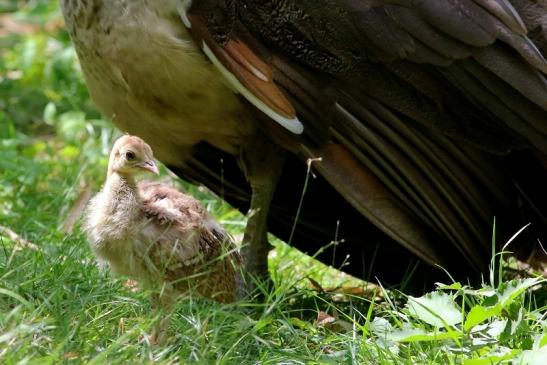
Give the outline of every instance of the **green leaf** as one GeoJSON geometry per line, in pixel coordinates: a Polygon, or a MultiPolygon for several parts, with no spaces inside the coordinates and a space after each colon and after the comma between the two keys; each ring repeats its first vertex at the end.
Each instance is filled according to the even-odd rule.
{"type": "Polygon", "coordinates": [[[521,295],[529,288],[540,283],[543,279],[531,278],[515,281],[506,283],[501,286],[502,291],[496,295],[489,296],[484,299],[482,305],[477,305],[472,308],[467,315],[464,325],[464,330],[468,331],[478,324],[479,324],[486,320],[498,315],[502,312],[502,309],[506,309],[521,295]]]}
{"type": "MultiPolygon", "coordinates": [[[[265,318],[260,319],[254,326],[254,329],[258,331],[266,327],[272,323],[272,319],[269,317],[265,318]]],[[[292,323],[292,318],[291,321],[292,323]]]]}
{"type": "Polygon", "coordinates": [[[80,153],[80,149],[75,146],[71,145],[67,145],[58,151],[59,155],[66,159],[73,159],[77,158],[80,153]]]}
{"type": "Polygon", "coordinates": [[[58,132],[62,135],[64,139],[71,142],[75,142],[78,140],[78,136],[85,130],[85,125],[86,121],[85,117],[85,113],[81,111],[71,111],[63,113],[59,116],[58,121],[58,132]]]}
{"type": "MultiPolygon", "coordinates": [[[[289,317],[289,323],[294,326],[302,330],[315,332],[317,330],[308,322],[307,322],[295,317],[291,317],[290,319],[289,317]]],[[[271,323],[271,319],[269,319],[267,324],[271,323]]],[[[256,328],[260,322],[254,327],[256,328]]],[[[263,326],[259,328],[266,327],[264,326],[263,326]]]]}
{"type": "Polygon", "coordinates": [[[459,338],[463,336],[463,334],[459,332],[427,332],[423,329],[411,328],[405,328],[405,329],[394,331],[386,334],[385,339],[396,342],[423,342],[448,340],[452,339],[453,340],[459,338]]]}
{"type": "Polygon", "coordinates": [[[454,325],[462,322],[462,313],[455,303],[451,295],[441,292],[433,292],[418,298],[410,296],[407,305],[410,314],[431,325],[437,328],[454,325]]]}
{"type": "Polygon", "coordinates": [[[36,58],[38,51],[38,47],[39,49],[37,38],[29,38],[21,45],[23,46],[21,54],[21,66],[25,69],[29,69],[33,64],[36,58]]]}
{"type": "Polygon", "coordinates": [[[487,308],[479,305],[475,305],[469,312],[465,320],[464,326],[464,330],[468,331],[478,324],[494,316],[498,315],[502,311],[498,306],[487,308]]]}
{"type": "Polygon", "coordinates": [[[372,332],[378,336],[383,336],[387,333],[391,332],[393,328],[389,321],[384,318],[380,317],[375,317],[372,321],[369,326],[369,328],[372,332]]]}
{"type": "Polygon", "coordinates": [[[523,351],[521,355],[517,357],[513,363],[520,365],[545,365],[547,361],[546,362],[547,356],[547,345],[535,350],[527,350],[523,351]]]}
{"type": "Polygon", "coordinates": [[[468,360],[464,360],[463,365],[485,365],[498,364],[505,360],[509,360],[511,359],[521,351],[519,350],[513,350],[509,353],[504,355],[499,356],[493,355],[485,357],[469,359],[468,360]]]}
{"type": "Polygon", "coordinates": [[[507,326],[508,322],[508,320],[494,320],[488,327],[487,333],[489,336],[497,339],[503,332],[507,326]]]}
{"type": "Polygon", "coordinates": [[[514,300],[528,289],[540,283],[545,281],[544,279],[534,278],[527,278],[527,279],[508,282],[501,294],[499,294],[499,303],[501,306],[501,308],[505,308],[509,306],[512,302],[514,300]]]}
{"type": "Polygon", "coordinates": [[[459,290],[463,288],[462,284],[458,282],[456,282],[449,285],[444,284],[440,283],[436,283],[438,289],[441,290],[459,290]]]}
{"type": "Polygon", "coordinates": [[[43,119],[45,123],[49,125],[53,125],[55,124],[56,116],[56,107],[54,103],[50,102],[49,102],[44,109],[43,115],[43,119]]]}
{"type": "Polygon", "coordinates": [[[525,312],[524,308],[520,308],[517,319],[509,320],[506,328],[500,337],[500,341],[509,341],[514,338],[524,336],[529,333],[529,328],[526,320],[524,320],[525,312]]]}

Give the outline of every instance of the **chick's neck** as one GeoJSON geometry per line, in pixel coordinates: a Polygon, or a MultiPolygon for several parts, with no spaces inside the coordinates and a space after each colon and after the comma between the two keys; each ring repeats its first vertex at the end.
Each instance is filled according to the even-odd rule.
{"type": "Polygon", "coordinates": [[[109,173],[103,189],[104,192],[107,196],[106,201],[109,202],[109,211],[113,212],[120,209],[128,211],[138,206],[138,196],[136,183],[134,177],[130,175],[119,173],[115,171],[109,171],[109,173]]]}

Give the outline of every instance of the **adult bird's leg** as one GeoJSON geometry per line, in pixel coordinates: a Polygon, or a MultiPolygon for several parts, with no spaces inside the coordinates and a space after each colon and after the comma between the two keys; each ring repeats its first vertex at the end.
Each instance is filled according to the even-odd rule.
{"type": "MultiPolygon", "coordinates": [[[[248,218],[243,240],[243,254],[246,272],[255,276],[260,279],[268,279],[268,269],[267,257],[270,247],[267,237],[267,219],[271,202],[279,179],[285,158],[285,151],[269,142],[261,142],[244,151],[243,161],[245,174],[251,186],[252,194],[250,207],[247,214],[248,218]]],[[[252,279],[247,284],[247,289],[252,289],[252,279]]]]}

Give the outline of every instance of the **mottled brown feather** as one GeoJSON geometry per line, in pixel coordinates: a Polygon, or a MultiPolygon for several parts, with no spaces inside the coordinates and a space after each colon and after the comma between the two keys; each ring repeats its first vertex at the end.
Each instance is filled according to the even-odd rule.
{"type": "Polygon", "coordinates": [[[167,281],[172,283],[178,291],[184,292],[193,287],[201,295],[224,303],[235,301],[237,268],[241,263],[240,256],[231,238],[208,213],[201,203],[191,196],[187,195],[168,185],[156,182],[143,181],[138,184],[141,200],[141,209],[145,217],[150,220],[161,236],[150,235],[149,240],[157,240],[157,249],[152,248],[150,254],[152,261],[156,267],[162,267],[167,281]],[[184,245],[184,239],[189,243],[195,241],[195,253],[189,257],[182,255],[176,256],[177,244],[184,245]],[[172,255],[164,255],[169,250],[172,255]],[[166,257],[170,257],[167,264],[166,257]]]}

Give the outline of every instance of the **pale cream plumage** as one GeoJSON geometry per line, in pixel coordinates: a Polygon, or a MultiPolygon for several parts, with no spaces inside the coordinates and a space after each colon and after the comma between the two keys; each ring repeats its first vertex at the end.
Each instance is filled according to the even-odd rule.
{"type": "Polygon", "coordinates": [[[107,179],[102,189],[93,199],[89,206],[85,227],[92,250],[100,260],[109,266],[115,273],[128,276],[138,281],[143,287],[160,291],[159,306],[170,307],[179,296],[190,292],[222,302],[235,301],[240,261],[239,254],[229,236],[197,200],[163,183],[151,182],[135,182],[135,175],[145,171],[158,173],[150,147],[138,137],[126,135],[117,140],[110,155],[107,179]]]}

